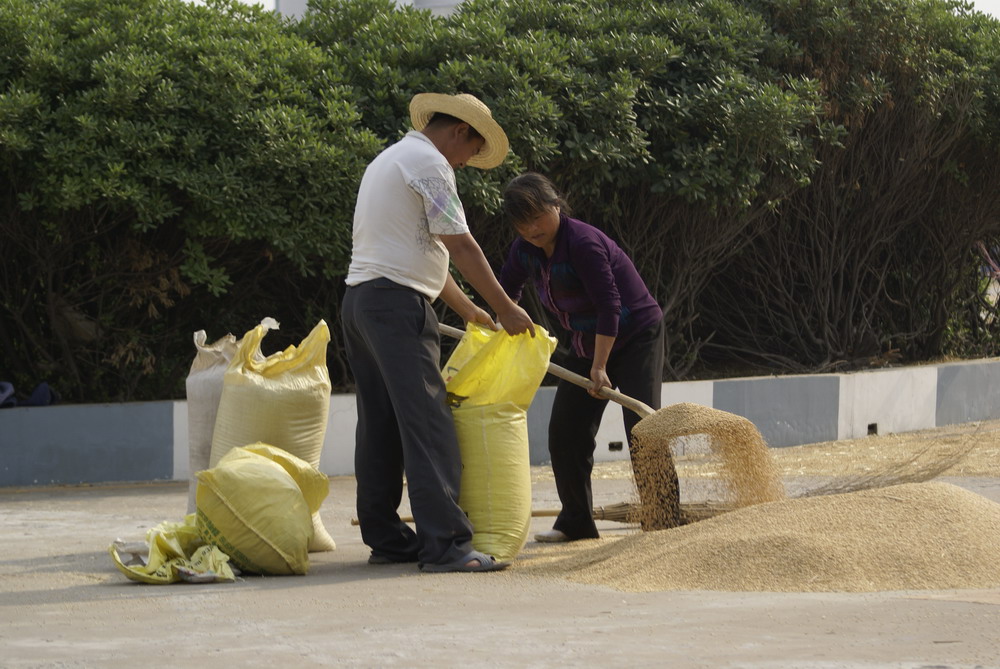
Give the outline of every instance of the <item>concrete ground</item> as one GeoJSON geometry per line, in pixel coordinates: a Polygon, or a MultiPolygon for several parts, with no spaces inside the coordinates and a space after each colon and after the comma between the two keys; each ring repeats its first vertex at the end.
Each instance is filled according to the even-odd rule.
{"type": "MultiPolygon", "coordinates": [[[[106,549],[114,539],[141,540],[147,529],[165,520],[181,520],[187,508],[186,482],[35,489],[0,489],[0,667],[466,667],[798,667],[814,669],[841,667],[1000,667],[1000,590],[886,592],[861,594],[682,592],[629,593],[526,575],[513,568],[501,573],[425,575],[414,566],[370,566],[357,528],[352,526],[354,479],[334,478],[321,515],[339,547],[334,553],[312,554],[308,576],[244,578],[233,584],[151,586],[131,582],[115,569],[106,549]]],[[[595,479],[595,504],[622,501],[628,486],[621,480],[595,479]]],[[[539,476],[533,491],[535,509],[557,507],[553,483],[539,476]]],[[[1000,480],[980,478],[952,480],[1000,502],[1000,480]]],[[[617,523],[601,522],[605,535],[636,531],[617,523]]],[[[534,518],[532,532],[549,529],[552,518],[534,518]]],[[[524,556],[537,555],[548,547],[529,541],[524,556]]]]}

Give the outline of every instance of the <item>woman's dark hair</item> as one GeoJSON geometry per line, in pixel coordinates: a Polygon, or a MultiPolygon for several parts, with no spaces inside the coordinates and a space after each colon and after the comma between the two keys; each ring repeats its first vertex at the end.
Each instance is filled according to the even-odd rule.
{"type": "Polygon", "coordinates": [[[470,124],[454,116],[441,112],[434,112],[425,127],[435,126],[439,125],[445,127],[461,123],[466,123],[469,127],[469,136],[473,139],[483,139],[482,135],[470,124]]]}
{"type": "Polygon", "coordinates": [[[568,204],[549,179],[539,173],[527,172],[512,179],[505,189],[503,195],[502,213],[509,222],[516,225],[520,222],[525,221],[542,212],[548,207],[556,206],[564,213],[569,213],[568,204]]]}

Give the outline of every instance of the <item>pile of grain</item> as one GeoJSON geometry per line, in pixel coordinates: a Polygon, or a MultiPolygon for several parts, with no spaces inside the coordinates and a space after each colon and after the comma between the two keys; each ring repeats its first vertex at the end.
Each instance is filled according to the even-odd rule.
{"type": "Polygon", "coordinates": [[[562,548],[562,553],[547,561],[543,552],[520,562],[518,570],[635,592],[671,590],[856,592],[919,589],[979,588],[1000,586],[1000,504],[951,484],[934,482],[908,484],[845,494],[795,499],[751,506],[679,528],[633,535],[617,540],[580,541],[562,548]]]}
{"type": "MultiPolygon", "coordinates": [[[[785,499],[784,487],[766,443],[753,423],[742,416],[692,403],[679,403],[661,409],[640,421],[631,432],[634,440],[632,456],[636,486],[643,498],[647,498],[646,490],[666,489],[674,485],[674,464],[671,454],[673,442],[680,438],[698,434],[708,435],[712,456],[718,463],[720,488],[714,496],[715,501],[729,507],[741,507],[785,499]]],[[[659,511],[642,506],[643,527],[674,527],[676,523],[664,524],[662,519],[646,518],[659,511]]]]}

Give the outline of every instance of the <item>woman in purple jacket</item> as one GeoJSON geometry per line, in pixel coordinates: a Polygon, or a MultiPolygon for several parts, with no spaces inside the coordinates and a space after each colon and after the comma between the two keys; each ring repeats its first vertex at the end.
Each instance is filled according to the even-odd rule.
{"type": "MultiPolygon", "coordinates": [[[[562,366],[589,378],[593,385],[588,391],[562,380],[558,384],[548,429],[550,459],[562,508],[552,530],[535,536],[536,541],[559,542],[599,537],[592,515],[593,504],[591,484],[595,438],[607,402],[596,394],[601,387],[617,387],[621,392],[644,402],[654,409],[660,408],[663,355],[663,312],[640,277],[632,261],[617,244],[597,228],[567,215],[567,204],[546,176],[528,172],[513,179],[504,191],[503,212],[520,236],[512,245],[500,275],[500,284],[515,302],[520,300],[525,283],[532,281],[544,307],[553,314],[570,336],[571,349],[562,366]]],[[[640,419],[633,411],[623,409],[624,424],[631,445],[631,429],[640,419]]]]}

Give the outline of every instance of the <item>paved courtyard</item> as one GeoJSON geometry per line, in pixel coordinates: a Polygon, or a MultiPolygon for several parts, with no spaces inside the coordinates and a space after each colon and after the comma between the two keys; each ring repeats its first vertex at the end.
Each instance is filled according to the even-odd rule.
{"type": "MultiPolygon", "coordinates": [[[[187,504],[186,483],[157,483],[35,489],[0,489],[0,667],[257,667],[570,667],[1000,667],[1000,590],[879,592],[865,594],[684,592],[629,593],[524,574],[515,567],[501,573],[425,575],[412,566],[370,566],[353,517],[354,479],[337,476],[322,510],[324,523],[339,544],[336,552],[312,555],[308,576],[244,578],[233,584],[150,586],[131,582],[115,569],[106,549],[114,539],[141,540],[147,529],[165,520],[182,520],[187,504]]],[[[629,481],[600,477],[595,480],[595,504],[610,504],[629,496],[629,481]]],[[[554,487],[544,468],[535,468],[534,508],[557,507],[554,487]]],[[[972,477],[950,480],[1000,502],[1000,479],[972,477]]],[[[636,531],[628,526],[602,520],[600,527],[607,538],[636,531]]],[[[550,548],[530,541],[522,555],[526,560],[550,548]]],[[[536,517],[531,531],[549,529],[552,518],[536,517]]]]}

